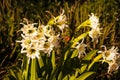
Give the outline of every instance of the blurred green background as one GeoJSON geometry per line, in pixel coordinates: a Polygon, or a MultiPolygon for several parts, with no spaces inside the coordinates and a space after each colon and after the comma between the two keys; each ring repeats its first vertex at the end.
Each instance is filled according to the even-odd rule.
{"type": "MultiPolygon", "coordinates": [[[[4,76],[2,75],[6,75],[8,74],[7,70],[12,66],[18,65],[19,66],[18,64],[21,64],[20,52],[20,48],[21,48],[15,41],[20,39],[20,33],[18,32],[22,26],[21,27],[20,23],[23,22],[23,18],[27,18],[29,21],[38,23],[39,21],[44,24],[46,24],[51,17],[51,15],[55,16],[59,15],[62,11],[63,8],[64,10],[68,20],[69,26],[71,30],[70,34],[72,37],[72,33],[74,33],[75,28],[78,26],[87,19],[89,18],[90,13],[94,13],[95,14],[99,17],[100,21],[100,27],[103,28],[101,32],[103,33],[101,37],[100,36],[100,41],[98,45],[96,47],[100,48],[99,47],[99,46],[104,44],[105,45],[110,46],[114,45],[119,47],[120,50],[120,4],[120,0],[60,0],[62,1],[58,0],[0,0],[0,78],[1,80],[4,76]]],[[[110,75],[105,74],[103,69],[106,69],[103,67],[101,67],[95,79],[96,80],[107,80],[105,79],[112,80],[119,80],[120,78],[120,71],[114,74],[110,75]]],[[[81,29],[80,32],[82,32],[81,29]]],[[[88,45],[91,46],[91,44],[88,45]]]]}

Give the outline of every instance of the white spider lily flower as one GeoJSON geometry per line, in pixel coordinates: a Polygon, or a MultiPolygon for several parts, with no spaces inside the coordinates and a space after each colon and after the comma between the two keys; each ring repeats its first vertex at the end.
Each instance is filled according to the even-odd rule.
{"type": "Polygon", "coordinates": [[[78,43],[77,47],[76,45],[76,50],[77,48],[79,55],[78,53],[78,58],[80,58],[84,55],[86,55],[86,52],[85,52],[87,45],[83,43],[84,39],[83,39],[81,43],[78,43]]]}
{"type": "Polygon", "coordinates": [[[90,26],[92,29],[96,29],[99,25],[99,18],[92,13],[91,14],[89,17],[91,18],[89,18],[90,22],[90,26]]]}
{"type": "Polygon", "coordinates": [[[21,36],[24,38],[20,41],[16,41],[16,42],[20,42],[21,44],[22,50],[21,48],[21,53],[23,53],[25,48],[27,48],[31,45],[32,41],[33,40],[29,37],[25,37],[22,33],[21,36]]]}
{"type": "Polygon", "coordinates": [[[45,42],[45,45],[44,43],[43,49],[44,53],[48,53],[48,56],[50,56],[50,54],[53,49],[54,45],[49,42],[45,42]]]}
{"type": "Polygon", "coordinates": [[[22,50],[21,48],[21,53],[24,53],[24,51],[26,48],[38,45],[38,43],[39,41],[30,37],[26,36],[22,34],[21,35],[23,39],[20,41],[16,41],[21,43],[22,50]]]}
{"type": "Polygon", "coordinates": [[[113,62],[112,63],[108,63],[109,65],[108,69],[108,73],[110,73],[117,70],[119,67],[119,65],[117,63],[113,62]]]}
{"type": "Polygon", "coordinates": [[[32,38],[35,40],[42,41],[40,40],[46,41],[46,39],[44,33],[41,33],[37,31],[37,35],[32,38]]]}
{"type": "Polygon", "coordinates": [[[44,29],[47,27],[43,25],[39,25],[37,31],[41,33],[44,33],[44,29]]]}
{"type": "Polygon", "coordinates": [[[103,62],[107,62],[109,65],[108,69],[108,73],[110,73],[118,69],[120,65],[120,60],[119,62],[120,58],[120,54],[118,52],[118,48],[114,46],[111,47],[111,49],[107,50],[106,46],[102,45],[101,47],[105,48],[104,49],[104,51],[98,51],[98,53],[102,53],[103,61],[103,62]]]}
{"type": "Polygon", "coordinates": [[[52,36],[53,34],[54,36],[54,31],[52,30],[52,26],[48,25],[46,25],[44,29],[44,35],[48,37],[52,36]]]}
{"type": "Polygon", "coordinates": [[[63,24],[61,25],[57,25],[58,27],[62,32],[63,33],[64,28],[69,26],[67,24],[63,24]]]}
{"type": "Polygon", "coordinates": [[[100,46],[105,48],[105,51],[99,51],[99,53],[102,53],[103,59],[103,60],[114,61],[115,61],[116,58],[119,53],[118,52],[118,48],[116,47],[115,49],[115,46],[112,46],[112,48],[108,50],[107,50],[106,46],[102,45],[104,46],[100,46]]]}
{"type": "Polygon", "coordinates": [[[26,38],[20,41],[23,42],[21,44],[22,50],[21,50],[22,52],[24,48],[28,48],[30,45],[31,47],[32,41],[31,39],[27,37],[28,38],[26,38]]]}
{"type": "Polygon", "coordinates": [[[57,21],[55,17],[55,23],[59,25],[64,24],[67,22],[66,19],[66,15],[64,15],[64,9],[61,15],[60,13],[59,19],[58,17],[57,21]]]}
{"type": "Polygon", "coordinates": [[[55,23],[59,29],[63,32],[63,30],[66,26],[67,27],[69,26],[65,23],[67,23],[66,15],[64,15],[64,9],[61,15],[60,13],[59,19],[58,17],[57,21],[55,18],[55,23]]]}
{"type": "Polygon", "coordinates": [[[22,24],[24,25],[22,29],[21,27],[21,30],[25,36],[35,36],[37,34],[37,30],[36,32],[37,28],[33,26],[37,23],[32,23],[34,24],[26,24],[28,25],[22,24]]]}
{"type": "Polygon", "coordinates": [[[26,55],[27,57],[32,59],[37,58],[39,58],[40,52],[39,54],[39,49],[35,47],[29,47],[31,48],[27,48],[26,51],[26,55]]]}
{"type": "Polygon", "coordinates": [[[96,43],[98,43],[98,39],[100,35],[101,34],[100,29],[98,26],[95,30],[94,28],[90,30],[92,31],[89,32],[89,35],[92,39],[92,41],[96,41],[96,43]]]}
{"type": "Polygon", "coordinates": [[[117,53],[115,62],[120,66],[120,54],[118,54],[117,53]]]}
{"type": "Polygon", "coordinates": [[[54,46],[56,49],[59,45],[60,40],[59,42],[60,38],[59,35],[61,34],[56,35],[58,36],[52,36],[48,39],[48,43],[49,42],[54,45],[54,46]]]}
{"type": "Polygon", "coordinates": [[[39,40],[38,45],[38,49],[42,51],[46,48],[44,48],[45,41],[43,40],[39,40]]]}

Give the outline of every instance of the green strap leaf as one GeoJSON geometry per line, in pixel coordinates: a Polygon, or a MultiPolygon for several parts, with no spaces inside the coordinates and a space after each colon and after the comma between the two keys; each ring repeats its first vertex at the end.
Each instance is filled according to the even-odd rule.
{"type": "Polygon", "coordinates": [[[85,32],[87,33],[84,33],[79,36],[72,41],[73,43],[72,47],[75,47],[76,43],[80,41],[78,40],[80,40],[86,37],[89,32],[85,32]]]}
{"type": "Polygon", "coordinates": [[[26,80],[28,80],[29,67],[30,66],[28,62],[28,58],[25,56],[24,55],[24,60],[22,68],[23,68],[22,78],[26,80]]]}
{"type": "Polygon", "coordinates": [[[91,75],[95,73],[96,72],[86,72],[81,75],[79,75],[81,76],[75,79],[77,80],[84,80],[90,76],[91,75]]]}
{"type": "Polygon", "coordinates": [[[31,68],[31,76],[30,80],[36,80],[36,59],[32,59],[31,68]]]}
{"type": "Polygon", "coordinates": [[[53,51],[52,54],[52,59],[51,60],[53,69],[55,69],[56,66],[55,61],[55,51],[53,51]]]}
{"type": "Polygon", "coordinates": [[[91,60],[96,54],[97,50],[93,50],[88,53],[87,54],[83,59],[84,60],[91,60]]]}
{"type": "Polygon", "coordinates": [[[12,76],[17,79],[15,74],[13,70],[11,69],[9,69],[9,71],[12,76]]]}
{"type": "Polygon", "coordinates": [[[38,61],[38,62],[41,69],[44,65],[44,64],[43,60],[40,54],[38,61]]]}
{"type": "Polygon", "coordinates": [[[47,24],[50,25],[51,25],[55,24],[55,20],[59,19],[60,16],[57,16],[57,17],[50,19],[47,24]]]}
{"type": "Polygon", "coordinates": [[[63,71],[61,71],[58,76],[58,80],[62,80],[63,75],[62,72],[63,71]]]}
{"type": "MultiPolygon", "coordinates": [[[[62,80],[69,80],[69,78],[67,74],[62,80]]],[[[58,78],[58,80],[59,80],[59,79],[58,78]]]]}
{"type": "Polygon", "coordinates": [[[78,70],[80,74],[84,72],[86,69],[88,65],[89,64],[84,63],[84,65],[83,63],[80,69],[81,70],[78,70]]]}
{"type": "Polygon", "coordinates": [[[90,69],[94,63],[99,61],[102,57],[102,54],[100,54],[96,57],[95,57],[91,64],[88,66],[88,70],[90,70],[90,69]]]}
{"type": "Polygon", "coordinates": [[[76,31],[80,30],[79,29],[90,25],[90,20],[89,19],[85,21],[77,27],[76,31]]]}
{"type": "Polygon", "coordinates": [[[71,57],[72,58],[76,57],[78,54],[78,50],[74,50],[71,57]]]}
{"type": "Polygon", "coordinates": [[[64,58],[64,60],[66,60],[69,53],[69,51],[68,49],[65,53],[64,58]]]}

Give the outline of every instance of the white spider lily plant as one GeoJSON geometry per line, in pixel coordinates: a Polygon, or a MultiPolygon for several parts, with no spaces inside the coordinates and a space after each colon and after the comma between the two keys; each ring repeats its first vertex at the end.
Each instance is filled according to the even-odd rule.
{"type": "Polygon", "coordinates": [[[83,43],[84,39],[83,39],[81,43],[77,43],[76,50],[77,48],[79,55],[78,53],[78,58],[80,58],[86,55],[86,52],[85,52],[87,45],[83,43]]]}

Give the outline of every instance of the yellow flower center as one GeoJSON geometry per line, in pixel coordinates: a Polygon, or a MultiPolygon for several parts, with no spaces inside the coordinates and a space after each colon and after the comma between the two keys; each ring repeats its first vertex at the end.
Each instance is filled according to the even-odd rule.
{"type": "Polygon", "coordinates": [[[110,52],[108,51],[107,52],[106,50],[105,55],[107,58],[110,54],[110,52]]]}
{"type": "Polygon", "coordinates": [[[30,50],[29,54],[33,54],[37,51],[34,49],[30,49],[30,50]]]}
{"type": "Polygon", "coordinates": [[[44,46],[44,48],[48,49],[50,46],[50,44],[49,43],[45,43],[44,46]]]}
{"type": "Polygon", "coordinates": [[[25,40],[24,44],[27,45],[29,45],[31,42],[31,40],[27,39],[29,40],[25,40]]]}
{"type": "Polygon", "coordinates": [[[34,30],[28,30],[28,34],[30,34],[34,32],[34,30]]]}

